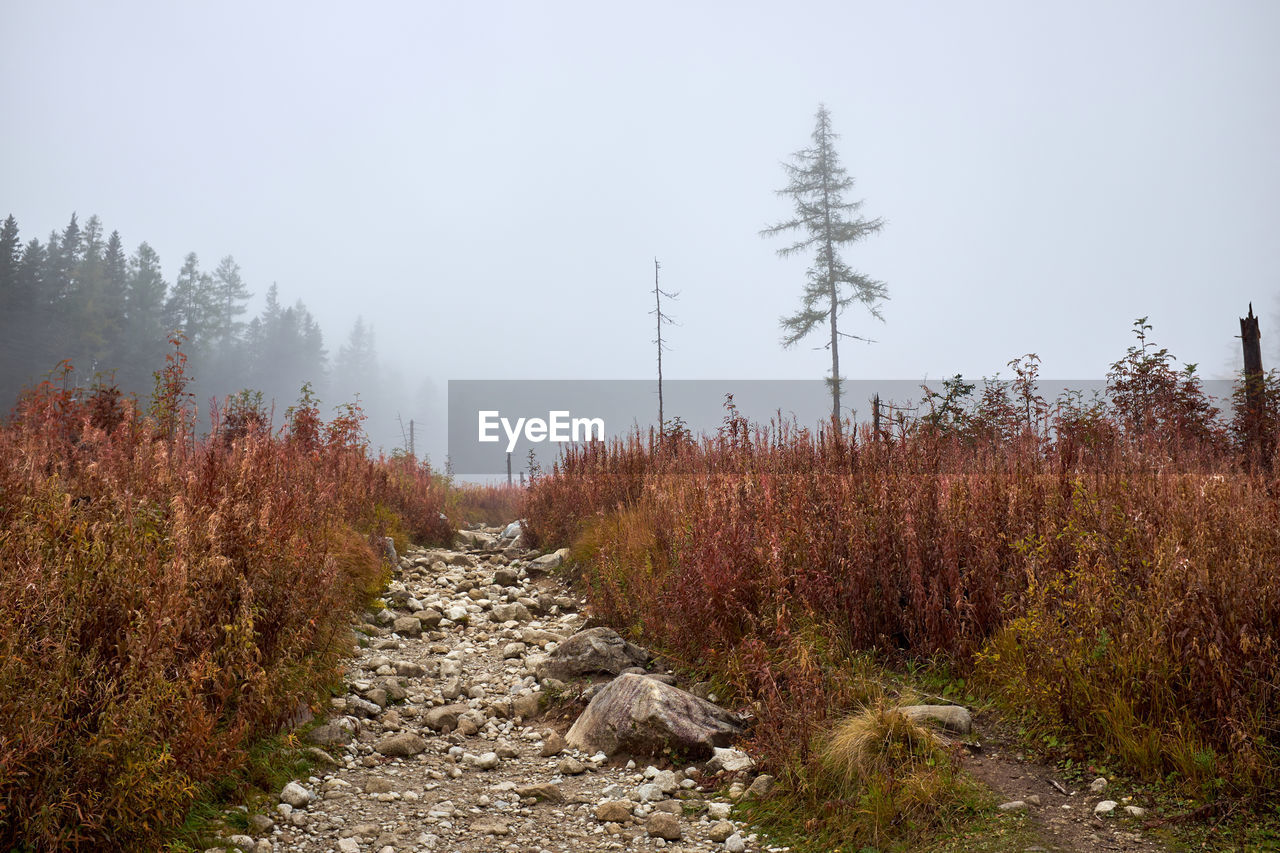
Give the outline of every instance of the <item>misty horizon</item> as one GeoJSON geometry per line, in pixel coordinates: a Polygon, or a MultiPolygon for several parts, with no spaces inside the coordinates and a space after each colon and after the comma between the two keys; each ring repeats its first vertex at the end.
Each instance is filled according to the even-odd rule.
{"type": "Polygon", "coordinates": [[[842,374],[850,379],[1008,376],[1008,360],[1037,352],[1043,375],[1100,377],[1133,344],[1132,321],[1148,316],[1154,341],[1209,379],[1228,377],[1239,359],[1238,322],[1251,303],[1261,319],[1265,367],[1280,363],[1280,106],[1272,94],[1280,69],[1269,35],[1280,30],[1280,7],[1262,2],[1167,4],[1039,6],[989,2],[976,13],[939,4],[892,8],[820,3],[791,8],[658,6],[643,13],[578,4],[474,8],[391,6],[364,13],[337,6],[199,9],[16,3],[3,10],[6,134],[0,196],[28,239],[63,230],[73,212],[119,230],[129,254],[144,240],[155,248],[170,284],[190,251],[209,269],[229,254],[241,264],[254,317],[274,282],[282,305],[305,302],[333,358],[359,315],[372,326],[386,394],[368,428],[376,448],[400,445],[398,415],[428,427],[431,458],[442,459],[445,384],[462,379],[650,379],[653,375],[652,260],[661,259],[663,287],[677,292],[663,370],[670,379],[820,379],[830,368],[818,338],[784,351],[777,322],[799,304],[807,259],[779,259],[758,231],[787,214],[782,163],[807,144],[819,102],[830,109],[841,157],[868,215],[886,219],[882,233],[849,249],[848,261],[888,285],[882,324],[854,304],[841,317],[850,332],[876,341],[841,346],[842,374]]]}

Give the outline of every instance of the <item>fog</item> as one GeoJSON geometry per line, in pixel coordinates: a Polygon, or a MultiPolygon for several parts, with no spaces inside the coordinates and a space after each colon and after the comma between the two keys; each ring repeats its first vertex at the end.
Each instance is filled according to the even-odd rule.
{"type": "Polygon", "coordinates": [[[358,314],[372,325],[391,392],[368,426],[378,446],[400,443],[396,413],[420,426],[419,449],[442,454],[444,390],[450,379],[644,379],[654,375],[653,258],[661,259],[663,289],[677,291],[664,366],[668,378],[821,379],[831,366],[820,335],[784,351],[777,320],[797,309],[808,259],[781,259],[759,230],[789,213],[780,163],[808,144],[819,102],[830,110],[842,158],[868,214],[888,221],[882,233],[847,250],[845,260],[888,285],[883,324],[855,305],[842,316],[844,330],[876,341],[841,346],[842,374],[855,379],[994,375],[1024,352],[1040,355],[1042,376],[1100,378],[1133,342],[1132,320],[1147,315],[1156,341],[1209,377],[1229,375],[1248,303],[1261,315],[1265,366],[1280,364],[1280,51],[1280,3],[1260,2],[886,3],[382,3],[77,3],[17,0],[0,7],[0,217],[13,213],[26,240],[64,227],[73,211],[119,230],[130,253],[143,240],[156,248],[170,282],[189,251],[210,270],[227,253],[239,262],[257,314],[273,281],[284,305],[302,298],[336,354],[358,314]]]}

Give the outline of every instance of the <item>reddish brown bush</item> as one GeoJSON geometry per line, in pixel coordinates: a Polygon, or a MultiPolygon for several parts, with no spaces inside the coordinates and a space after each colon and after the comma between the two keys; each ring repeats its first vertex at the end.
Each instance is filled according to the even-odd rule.
{"type": "Polygon", "coordinates": [[[1280,754],[1274,741],[1280,712],[1280,484],[1268,467],[1241,457],[1222,423],[1212,418],[1192,372],[1173,372],[1167,352],[1152,352],[1142,324],[1142,341],[1112,371],[1114,402],[1046,404],[1034,396],[1034,357],[1017,361],[1013,395],[991,387],[974,412],[951,411],[898,427],[892,440],[827,432],[823,437],[785,427],[748,429],[732,409],[718,436],[657,447],[641,438],[571,451],[529,490],[528,529],[545,548],[573,543],[581,580],[601,614],[696,669],[728,682],[759,712],[754,736],[785,761],[801,749],[832,706],[841,710],[850,688],[840,675],[842,657],[868,650],[885,657],[944,660],[962,674],[977,669],[991,690],[1057,733],[1087,735],[1132,770],[1152,775],[1180,774],[1193,788],[1212,781],[1215,791],[1257,792],[1280,783],[1280,754]]]}
{"type": "Polygon", "coordinates": [[[367,458],[355,410],[324,424],[304,397],[283,433],[273,436],[242,411],[235,433],[194,441],[178,358],[161,375],[150,418],[109,388],[77,394],[52,380],[27,393],[0,432],[0,846],[42,849],[153,849],[182,818],[201,790],[245,761],[245,745],[278,729],[335,677],[340,656],[350,648],[350,620],[380,586],[386,571],[373,546],[374,538],[404,529],[426,541],[443,539],[448,527],[439,520],[445,492],[422,473],[367,458]]]}

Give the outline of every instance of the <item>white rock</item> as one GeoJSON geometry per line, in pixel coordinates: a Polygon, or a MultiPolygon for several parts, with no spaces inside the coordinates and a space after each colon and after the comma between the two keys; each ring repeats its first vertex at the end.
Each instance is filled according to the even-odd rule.
{"type": "Polygon", "coordinates": [[[723,802],[712,802],[708,804],[708,817],[714,820],[723,820],[729,817],[731,810],[731,804],[723,802]]]}
{"type": "Polygon", "coordinates": [[[339,839],[338,848],[341,853],[359,853],[360,849],[360,843],[356,838],[352,837],[339,839]]]}
{"type": "Polygon", "coordinates": [[[750,771],[755,765],[753,759],[743,751],[730,748],[713,748],[713,756],[707,763],[708,769],[713,772],[721,770],[728,772],[750,771]]]}
{"type": "Polygon", "coordinates": [[[665,799],[665,793],[660,785],[653,783],[647,783],[638,787],[637,791],[637,795],[641,802],[649,802],[665,799]]]}
{"type": "Polygon", "coordinates": [[[738,833],[734,833],[725,840],[724,845],[726,853],[744,853],[746,846],[743,837],[738,833]]]}
{"type": "Polygon", "coordinates": [[[1114,810],[1118,804],[1116,801],[1108,800],[1102,800],[1094,807],[1094,813],[1099,815],[1108,814],[1114,810]]]}
{"type": "Polygon", "coordinates": [[[302,808],[308,805],[314,799],[314,794],[295,781],[290,781],[282,790],[280,797],[281,802],[285,803],[295,808],[302,808]]]}
{"type": "Polygon", "coordinates": [[[672,770],[664,770],[656,774],[652,780],[652,784],[658,785],[665,794],[670,794],[678,790],[679,785],[672,770]]]}
{"type": "Polygon", "coordinates": [[[1107,787],[1108,781],[1105,777],[1098,777],[1090,783],[1089,789],[1091,793],[1101,793],[1107,787]]]}
{"type": "Polygon", "coordinates": [[[1125,807],[1126,813],[1133,817],[1138,818],[1144,817],[1147,813],[1147,809],[1137,806],[1129,805],[1125,807]]]}

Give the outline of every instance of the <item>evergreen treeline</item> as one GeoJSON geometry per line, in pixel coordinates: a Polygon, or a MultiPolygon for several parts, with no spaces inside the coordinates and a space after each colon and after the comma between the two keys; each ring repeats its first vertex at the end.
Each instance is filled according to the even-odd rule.
{"type": "Polygon", "coordinates": [[[64,230],[51,232],[44,242],[34,237],[23,242],[15,216],[9,215],[0,228],[0,412],[6,412],[24,387],[39,381],[65,359],[74,364],[76,383],[87,384],[99,378],[145,398],[153,389],[153,373],[163,366],[171,332],[182,331],[193,381],[192,390],[203,412],[209,400],[245,389],[261,391],[268,405],[274,400],[279,411],[297,399],[302,383],[310,383],[320,398],[350,401],[358,390],[375,398],[378,372],[373,330],[359,318],[331,364],[320,327],[301,300],[285,308],[273,283],[266,293],[266,305],[259,317],[245,318],[251,293],[234,258],[228,254],[207,272],[194,251],[186,255],[174,281],[166,281],[157,252],[144,241],[129,254],[117,230],[107,235],[97,215],[80,224],[75,213],[64,230]]]}

